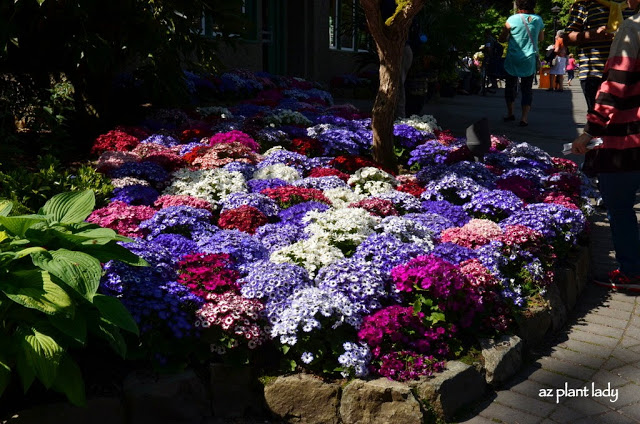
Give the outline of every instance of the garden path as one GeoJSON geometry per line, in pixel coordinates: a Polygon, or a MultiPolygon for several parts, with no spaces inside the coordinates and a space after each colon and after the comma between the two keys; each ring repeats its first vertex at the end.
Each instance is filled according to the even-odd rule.
{"type": "MultiPolygon", "coordinates": [[[[457,421],[466,424],[486,424],[500,422],[511,424],[584,424],[640,423],[640,296],[611,292],[588,282],[563,331],[550,338],[532,354],[523,370],[499,390],[495,391],[457,421]],[[596,391],[611,388],[613,393],[596,391]]],[[[553,156],[562,156],[562,144],[572,141],[580,132],[586,121],[586,104],[579,85],[565,86],[565,92],[559,93],[535,88],[529,127],[518,127],[516,122],[503,122],[502,117],[505,112],[503,90],[484,96],[473,95],[434,99],[423,107],[422,114],[432,114],[442,128],[451,130],[455,136],[464,136],[466,127],[481,117],[487,116],[493,134],[503,134],[515,141],[525,141],[543,149],[553,156]]],[[[591,253],[592,275],[603,279],[615,265],[609,227],[605,211],[599,209],[593,218],[591,253]]],[[[348,100],[363,110],[371,110],[371,100],[348,100]]],[[[581,157],[570,154],[569,159],[581,162],[581,157]]],[[[635,210],[640,214],[640,201],[635,210]]]]}

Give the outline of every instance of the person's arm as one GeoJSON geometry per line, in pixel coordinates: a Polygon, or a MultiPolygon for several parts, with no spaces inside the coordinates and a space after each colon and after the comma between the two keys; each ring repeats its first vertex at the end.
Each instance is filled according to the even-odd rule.
{"type": "Polygon", "coordinates": [[[563,40],[564,46],[578,46],[591,41],[606,40],[610,40],[613,38],[614,34],[608,32],[605,25],[595,29],[585,30],[584,16],[588,16],[587,4],[583,1],[576,1],[571,7],[569,11],[569,17],[563,40]]]}
{"type": "Polygon", "coordinates": [[[633,81],[635,72],[635,63],[640,55],[640,41],[634,27],[624,22],[612,44],[610,54],[605,67],[607,78],[600,87],[596,96],[596,102],[593,110],[588,111],[586,124],[583,133],[572,142],[572,152],[579,154],[587,153],[586,145],[594,137],[611,135],[609,129],[610,125],[618,127],[630,123],[630,119],[637,121],[639,107],[635,106],[636,112],[632,119],[628,109],[629,100],[635,97],[634,86],[630,86],[628,81],[633,81]]]}
{"type": "Polygon", "coordinates": [[[510,24],[507,22],[506,22],[498,39],[499,42],[504,43],[509,39],[510,33],[510,24]]]}

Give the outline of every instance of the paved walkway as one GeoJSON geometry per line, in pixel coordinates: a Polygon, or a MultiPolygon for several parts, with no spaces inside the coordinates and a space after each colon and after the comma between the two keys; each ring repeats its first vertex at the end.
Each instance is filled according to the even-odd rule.
{"type": "MultiPolygon", "coordinates": [[[[525,368],[510,382],[490,395],[457,422],[468,424],[502,423],[517,424],[559,423],[586,424],[640,423],[640,296],[612,292],[589,283],[579,298],[575,309],[571,312],[565,329],[547,340],[545,344],[529,357],[525,368]]],[[[529,127],[518,127],[516,122],[503,122],[502,118],[506,113],[502,89],[486,96],[459,96],[438,99],[424,106],[423,113],[433,115],[444,129],[449,129],[457,136],[464,136],[466,127],[481,117],[488,117],[493,134],[504,134],[514,141],[525,141],[541,148],[554,156],[562,156],[562,144],[573,140],[580,132],[585,123],[586,105],[580,88],[578,83],[561,93],[535,89],[529,127]]],[[[603,278],[616,266],[605,212],[600,211],[593,217],[592,242],[592,276],[603,278]]],[[[568,155],[569,158],[581,163],[581,156],[568,155]]],[[[372,107],[370,103],[356,106],[372,107]]]]}

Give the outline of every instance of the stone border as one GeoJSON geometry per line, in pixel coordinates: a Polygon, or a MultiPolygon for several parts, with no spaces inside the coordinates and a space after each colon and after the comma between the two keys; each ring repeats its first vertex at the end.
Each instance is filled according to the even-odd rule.
{"type": "Polygon", "coordinates": [[[457,361],[449,361],[445,370],[431,377],[405,383],[396,382],[383,378],[372,380],[354,379],[344,385],[307,374],[298,374],[278,377],[263,386],[249,368],[240,368],[219,364],[211,364],[208,388],[192,370],[168,375],[133,373],[124,380],[122,398],[102,398],[90,399],[86,408],[78,408],[65,403],[43,405],[22,412],[2,423],[21,424],[39,424],[45,416],[48,424],[76,424],[90,422],[94,424],[140,424],[152,422],[170,422],[174,424],[213,423],[217,420],[247,417],[248,423],[264,421],[264,417],[271,416],[288,423],[366,424],[387,423],[419,424],[450,419],[462,408],[481,399],[491,387],[500,387],[521,369],[524,352],[540,343],[548,333],[556,332],[566,323],[568,312],[573,308],[590,275],[590,246],[578,248],[566,262],[556,267],[554,281],[545,296],[548,306],[532,309],[519,320],[518,335],[506,335],[496,339],[481,340],[483,364],[470,365],[457,361]]]}

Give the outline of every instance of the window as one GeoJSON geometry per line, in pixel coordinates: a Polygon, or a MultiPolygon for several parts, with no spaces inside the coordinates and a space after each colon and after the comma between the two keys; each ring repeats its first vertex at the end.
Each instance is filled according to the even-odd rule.
{"type": "Polygon", "coordinates": [[[330,48],[339,50],[352,51],[366,51],[371,45],[371,40],[366,25],[366,21],[359,0],[330,0],[329,27],[329,42],[330,48]]]}

